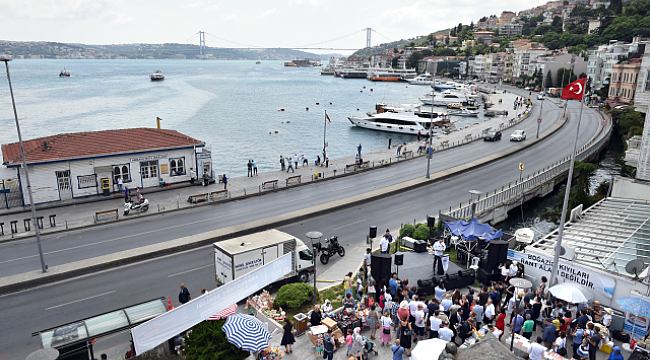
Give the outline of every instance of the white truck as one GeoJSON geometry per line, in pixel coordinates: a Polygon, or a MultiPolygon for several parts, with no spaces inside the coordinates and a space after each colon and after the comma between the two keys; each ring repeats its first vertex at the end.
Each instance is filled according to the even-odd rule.
{"type": "Polygon", "coordinates": [[[296,277],[300,281],[306,283],[309,279],[310,273],[314,273],[314,258],[312,252],[301,240],[289,234],[276,230],[268,230],[248,235],[214,243],[215,273],[215,278],[219,286],[229,282],[290,252],[294,252],[294,268],[284,279],[296,277]]]}

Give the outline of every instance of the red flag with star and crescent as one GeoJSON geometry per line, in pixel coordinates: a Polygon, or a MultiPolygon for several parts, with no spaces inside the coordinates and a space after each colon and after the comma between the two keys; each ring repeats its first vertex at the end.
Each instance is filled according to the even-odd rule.
{"type": "Polygon", "coordinates": [[[583,98],[585,83],[586,78],[582,78],[570,83],[562,90],[562,94],[561,99],[575,99],[580,100],[583,98]]]}

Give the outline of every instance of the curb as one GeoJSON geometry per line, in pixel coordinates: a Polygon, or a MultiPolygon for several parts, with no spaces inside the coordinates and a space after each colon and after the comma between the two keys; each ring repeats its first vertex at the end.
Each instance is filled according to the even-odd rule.
{"type": "Polygon", "coordinates": [[[519,144],[498,153],[430,175],[432,179],[427,179],[423,177],[414,179],[395,185],[304,209],[298,210],[280,215],[236,225],[182,238],[79,261],[55,266],[46,273],[36,270],[0,278],[0,294],[6,294],[107,269],[144,260],[151,259],[182,251],[193,249],[231,238],[242,236],[286,225],[302,219],[310,219],[334,211],[371,202],[382,197],[390,196],[439,182],[457,175],[465,171],[482,167],[534,146],[543,140],[555,133],[565,125],[568,119],[560,116],[554,125],[543,133],[539,139],[534,139],[528,144],[519,144]]]}

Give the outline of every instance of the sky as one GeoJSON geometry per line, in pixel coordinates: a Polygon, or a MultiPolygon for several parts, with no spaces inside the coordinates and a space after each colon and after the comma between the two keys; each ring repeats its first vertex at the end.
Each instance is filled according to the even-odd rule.
{"type": "MultiPolygon", "coordinates": [[[[206,45],[216,47],[240,47],[237,43],[249,46],[278,47],[331,47],[341,49],[356,49],[365,47],[366,37],[365,28],[373,28],[372,45],[395,40],[411,38],[454,26],[460,23],[466,24],[492,14],[499,16],[503,10],[518,11],[544,4],[545,0],[523,0],[507,5],[502,0],[459,0],[449,1],[419,0],[398,2],[385,0],[362,1],[356,0],[341,1],[331,0],[238,0],[232,1],[194,0],[0,0],[0,39],[18,41],[48,41],[91,44],[170,43],[198,43],[197,31],[206,31],[206,45]]],[[[351,51],[336,51],[340,53],[351,53],[351,51]]],[[[321,53],[332,51],[311,51],[321,53]]]]}

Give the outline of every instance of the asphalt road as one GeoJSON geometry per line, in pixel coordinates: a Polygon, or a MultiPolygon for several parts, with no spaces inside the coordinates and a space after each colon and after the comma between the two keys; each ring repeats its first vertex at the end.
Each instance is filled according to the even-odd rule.
{"type": "MultiPolygon", "coordinates": [[[[145,219],[49,235],[43,237],[43,248],[47,265],[53,266],[152,244],[264,218],[363,193],[423,176],[426,171],[426,159],[417,159],[382,169],[319,184],[300,187],[289,191],[284,191],[228,203],[177,212],[163,214],[145,219]]],[[[493,142],[479,141],[437,154],[432,158],[431,168],[433,173],[498,152],[519,144],[508,140],[513,129],[505,132],[501,141],[493,142]]],[[[0,277],[41,269],[34,238],[0,244],[0,277]]],[[[559,116],[559,108],[547,101],[544,120],[541,126],[541,132],[553,125],[559,116]]],[[[516,128],[526,130],[528,139],[534,137],[537,126],[536,119],[540,107],[536,106],[531,117],[516,128]]],[[[515,164],[510,167],[512,176],[509,181],[513,181],[520,175],[515,164]]],[[[534,171],[535,167],[526,169],[523,176],[534,171]]],[[[584,141],[588,140],[591,134],[587,134],[584,141]]]]}
{"type": "MultiPolygon", "coordinates": [[[[4,326],[0,332],[0,359],[24,359],[26,355],[40,347],[38,339],[30,336],[32,332],[170,294],[175,305],[180,282],[184,282],[192,292],[198,292],[201,287],[214,288],[211,247],[204,247],[193,250],[101,272],[0,297],[1,319],[4,326]]],[[[112,252],[154,241],[161,241],[178,236],[184,236],[283,211],[289,211],[385,186],[423,175],[426,161],[414,160],[403,164],[338,180],[223,205],[175,213],[115,227],[105,226],[49,238],[44,241],[48,263],[65,262],[91,256],[87,252],[99,251],[112,252]]],[[[565,127],[545,141],[516,155],[439,183],[286,226],[280,230],[300,236],[308,231],[317,229],[327,236],[336,234],[347,250],[346,259],[360,259],[369,225],[378,225],[381,231],[386,227],[396,230],[400,223],[410,222],[468,200],[468,189],[488,191],[519,178],[517,163],[526,163],[526,175],[547,166],[568,155],[572,145],[577,121],[571,119],[565,127]]],[[[38,268],[38,257],[29,257],[23,260],[7,261],[20,257],[33,256],[36,247],[31,240],[2,246],[2,275],[38,268]]],[[[503,149],[511,145],[507,140],[495,143],[479,142],[450,151],[437,158],[432,167],[436,170],[484,156],[496,148],[503,149]]],[[[599,117],[589,110],[584,115],[580,145],[588,141],[600,125],[599,117]]],[[[326,273],[344,262],[344,258],[334,257],[326,267],[319,264],[319,274],[326,273]]],[[[577,119],[578,106],[574,103],[569,109],[573,119],[577,119]]],[[[533,122],[522,127],[530,134],[537,125],[533,122]]],[[[555,106],[545,106],[551,116],[558,113],[555,106]]],[[[549,126],[552,121],[545,121],[544,125],[549,126]]]]}

